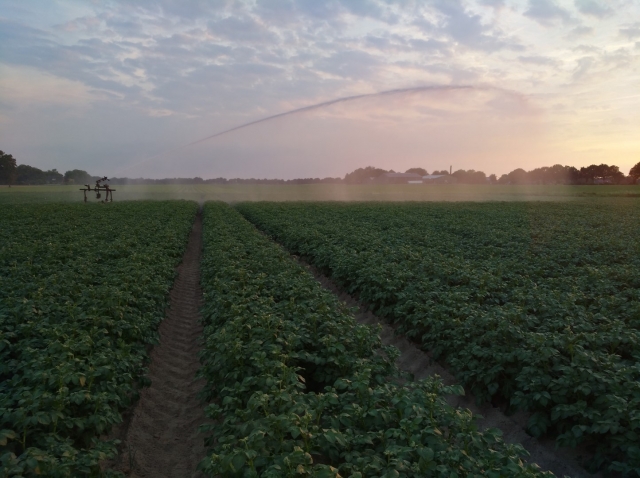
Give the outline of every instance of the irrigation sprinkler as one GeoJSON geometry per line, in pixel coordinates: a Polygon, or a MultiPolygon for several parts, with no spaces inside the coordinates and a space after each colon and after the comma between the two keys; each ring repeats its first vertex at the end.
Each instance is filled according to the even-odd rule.
{"type": "Polygon", "coordinates": [[[84,194],[84,202],[87,203],[87,191],[95,191],[96,195],[96,199],[101,199],[102,195],[101,192],[105,192],[105,198],[101,202],[105,203],[108,202],[113,202],[113,192],[116,189],[111,189],[109,185],[105,183],[109,180],[106,176],[102,178],[97,180],[93,189],[89,184],[86,184],[84,188],[80,189],[84,194]],[[104,182],[104,184],[100,184],[104,182]]]}

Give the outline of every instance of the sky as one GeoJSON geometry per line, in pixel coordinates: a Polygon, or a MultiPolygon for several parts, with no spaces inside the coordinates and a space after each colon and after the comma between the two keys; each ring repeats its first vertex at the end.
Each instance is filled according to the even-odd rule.
{"type": "Polygon", "coordinates": [[[520,167],[527,170],[559,163],[578,167],[603,163],[618,165],[625,174],[640,160],[640,0],[266,0],[244,1],[188,0],[0,0],[0,149],[15,156],[18,163],[46,169],[84,169],[94,175],[124,177],[217,177],[266,178],[341,177],[359,167],[372,166],[400,171],[419,166],[430,172],[443,169],[473,169],[500,175],[520,167]],[[362,97],[279,117],[200,142],[210,135],[273,115],[351,96],[362,97]],[[420,89],[377,96],[381,91],[420,89]]]}

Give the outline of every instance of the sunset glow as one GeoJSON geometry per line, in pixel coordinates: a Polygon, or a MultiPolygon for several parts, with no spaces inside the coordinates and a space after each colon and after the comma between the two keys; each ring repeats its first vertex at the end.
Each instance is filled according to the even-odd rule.
{"type": "Polygon", "coordinates": [[[283,178],[338,176],[367,165],[400,171],[413,167],[435,169],[475,169],[500,175],[519,167],[527,169],[559,163],[579,167],[595,163],[616,164],[625,175],[640,159],[640,3],[634,0],[459,0],[385,2],[372,0],[207,2],[167,0],[126,1],[34,1],[0,0],[0,143],[21,162],[44,169],[85,169],[93,174],[138,177],[250,177],[283,178]],[[360,99],[277,118],[184,148],[189,143],[251,121],[339,98],[405,88],[439,85],[470,86],[463,90],[418,92],[360,99]]]}

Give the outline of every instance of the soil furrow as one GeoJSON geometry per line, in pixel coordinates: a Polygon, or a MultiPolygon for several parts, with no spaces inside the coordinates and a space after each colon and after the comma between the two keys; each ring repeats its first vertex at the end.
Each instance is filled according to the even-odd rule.
{"type": "Polygon", "coordinates": [[[203,477],[196,467],[205,456],[204,436],[198,432],[198,426],[206,422],[203,405],[197,397],[204,383],[194,377],[200,365],[197,356],[202,328],[199,322],[199,308],[202,302],[202,293],[199,286],[199,264],[202,245],[202,220],[200,213],[196,218],[182,262],[177,270],[178,274],[170,294],[170,305],[165,318],[159,327],[160,343],[152,349],[149,369],[150,387],[142,390],[140,399],[135,408],[124,440],[118,469],[131,478],[144,477],[161,477],[174,478],[203,477]]]}
{"type": "MultiPolygon", "coordinates": [[[[530,454],[527,461],[536,463],[544,470],[552,471],[558,477],[568,476],[572,478],[601,478],[600,474],[590,474],[577,463],[587,460],[588,455],[579,449],[555,449],[555,443],[551,440],[538,440],[525,433],[526,418],[523,413],[507,417],[500,409],[489,404],[478,406],[473,396],[468,395],[463,397],[454,396],[448,397],[448,402],[453,406],[465,408],[482,417],[477,421],[480,429],[493,428],[500,429],[506,442],[521,444],[530,454]]],[[[408,339],[395,333],[394,329],[370,311],[352,296],[344,292],[327,277],[295,255],[294,257],[312,273],[318,282],[350,307],[357,307],[356,319],[359,323],[370,325],[382,325],[381,338],[384,345],[393,345],[402,353],[396,363],[400,369],[413,374],[416,380],[432,375],[439,375],[446,384],[458,383],[454,377],[443,367],[431,359],[429,355],[408,339]]]]}

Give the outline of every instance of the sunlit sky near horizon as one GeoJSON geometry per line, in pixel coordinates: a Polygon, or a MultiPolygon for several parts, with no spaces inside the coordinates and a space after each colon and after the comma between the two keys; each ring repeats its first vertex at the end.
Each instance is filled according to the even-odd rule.
{"type": "Polygon", "coordinates": [[[640,0],[443,0],[439,1],[313,0],[223,1],[185,0],[108,1],[0,0],[0,149],[14,155],[19,163],[46,169],[84,169],[95,175],[139,177],[245,177],[285,178],[338,176],[367,165],[402,171],[414,166],[428,169],[474,169],[499,175],[520,167],[527,169],[559,163],[578,167],[601,162],[618,165],[625,174],[640,160],[640,0]],[[429,85],[463,85],[471,88],[363,98],[269,121],[188,147],[182,146],[215,133],[268,116],[338,98],[429,85]]]}

